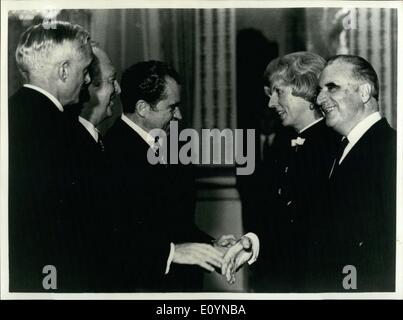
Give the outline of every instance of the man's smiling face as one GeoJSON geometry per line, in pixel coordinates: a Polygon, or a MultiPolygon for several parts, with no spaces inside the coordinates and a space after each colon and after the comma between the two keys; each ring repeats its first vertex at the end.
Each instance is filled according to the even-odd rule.
{"type": "Polygon", "coordinates": [[[319,87],[320,92],[317,98],[317,102],[321,107],[325,115],[327,125],[343,135],[347,135],[355,125],[359,122],[364,111],[364,104],[361,98],[359,90],[359,82],[354,78],[352,65],[344,62],[335,61],[324,68],[319,79],[319,87]]]}

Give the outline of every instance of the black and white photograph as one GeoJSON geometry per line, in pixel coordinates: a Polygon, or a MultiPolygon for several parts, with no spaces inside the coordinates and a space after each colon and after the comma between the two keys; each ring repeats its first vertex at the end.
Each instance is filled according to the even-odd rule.
{"type": "Polygon", "coordinates": [[[111,297],[127,299],[290,299],[403,299],[402,200],[402,116],[398,108],[402,101],[402,65],[398,32],[401,28],[402,1],[357,1],[96,1],[6,1],[1,2],[1,189],[1,299],[107,299],[111,297]]]}

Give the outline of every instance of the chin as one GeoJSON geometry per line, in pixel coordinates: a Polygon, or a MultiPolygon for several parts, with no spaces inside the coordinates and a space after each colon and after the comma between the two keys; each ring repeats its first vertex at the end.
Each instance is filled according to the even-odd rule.
{"type": "Polygon", "coordinates": [[[70,105],[74,104],[78,104],[79,102],[79,98],[74,98],[76,99],[71,100],[70,104],[69,102],[70,105]]]}
{"type": "Polygon", "coordinates": [[[291,126],[291,123],[285,119],[286,120],[282,120],[282,124],[284,127],[288,127],[291,126]]]}

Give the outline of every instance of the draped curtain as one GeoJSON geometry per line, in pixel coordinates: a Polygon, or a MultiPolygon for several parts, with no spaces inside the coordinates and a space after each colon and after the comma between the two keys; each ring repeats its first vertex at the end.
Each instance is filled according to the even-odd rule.
{"type": "Polygon", "coordinates": [[[397,122],[397,19],[397,9],[374,8],[364,9],[351,9],[351,26],[355,27],[344,31],[342,35],[345,39],[348,53],[359,55],[367,59],[372,64],[378,75],[380,88],[380,107],[385,116],[393,127],[396,128],[397,122]]]}
{"type": "Polygon", "coordinates": [[[196,9],[196,29],[195,35],[196,39],[195,48],[196,52],[194,81],[195,85],[195,104],[194,109],[193,124],[196,129],[207,128],[235,128],[236,124],[236,81],[235,76],[236,72],[235,55],[236,50],[235,43],[235,9],[196,9]]]}

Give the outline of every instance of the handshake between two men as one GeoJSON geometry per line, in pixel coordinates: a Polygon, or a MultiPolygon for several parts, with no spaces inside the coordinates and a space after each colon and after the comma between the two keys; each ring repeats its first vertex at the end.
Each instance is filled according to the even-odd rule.
{"type": "Polygon", "coordinates": [[[223,235],[218,239],[213,241],[212,245],[204,243],[188,243],[176,244],[172,262],[179,264],[197,265],[211,272],[218,268],[229,284],[235,283],[235,274],[245,263],[252,264],[258,258],[260,244],[257,236],[253,233],[247,233],[238,239],[233,235],[223,235]]]}

